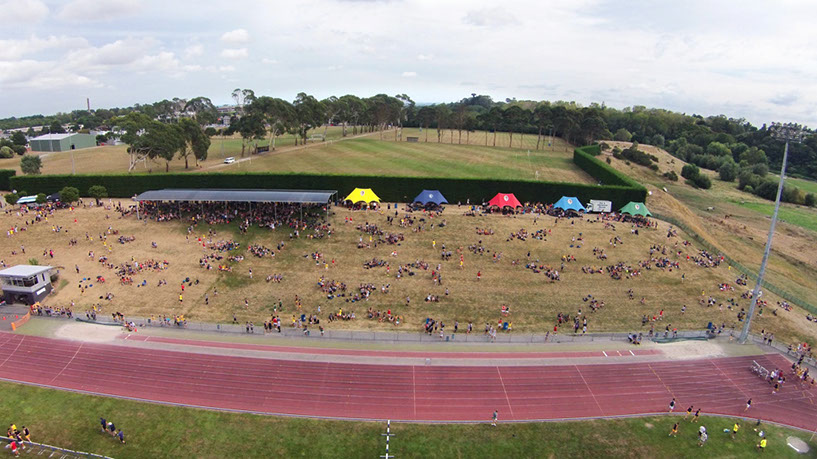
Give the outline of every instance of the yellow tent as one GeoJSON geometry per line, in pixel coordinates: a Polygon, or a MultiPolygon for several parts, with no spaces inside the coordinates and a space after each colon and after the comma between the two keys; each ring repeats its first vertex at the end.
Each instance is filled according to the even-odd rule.
{"type": "Polygon", "coordinates": [[[364,202],[369,205],[372,202],[380,202],[380,198],[369,188],[355,188],[345,199],[344,201],[352,201],[353,203],[364,202]]]}

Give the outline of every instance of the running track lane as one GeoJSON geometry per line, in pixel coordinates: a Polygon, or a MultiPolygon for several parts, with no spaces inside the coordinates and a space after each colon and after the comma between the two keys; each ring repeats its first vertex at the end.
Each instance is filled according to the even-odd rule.
{"type": "Polygon", "coordinates": [[[488,351],[458,352],[431,350],[421,351],[380,350],[285,346],[265,344],[220,342],[172,338],[148,335],[128,334],[119,336],[122,340],[172,344],[201,347],[248,350],[302,354],[333,355],[376,357],[396,357],[470,359],[533,359],[556,358],[577,358],[602,357],[611,358],[656,355],[661,355],[661,351],[657,349],[648,349],[550,352],[498,352],[488,351]]]}
{"type": "Polygon", "coordinates": [[[497,408],[503,421],[560,419],[664,413],[672,396],[676,398],[678,412],[691,404],[702,409],[703,414],[722,414],[759,418],[810,430],[817,429],[816,390],[802,390],[790,382],[777,394],[772,396],[770,386],[748,370],[753,358],[768,368],[790,368],[790,364],[783,356],[773,355],[649,363],[507,367],[476,366],[468,367],[379,365],[307,362],[220,356],[132,348],[0,333],[0,379],[98,394],[201,407],[298,416],[411,421],[486,421],[497,408]],[[754,399],[750,413],[742,413],[748,397],[754,399]]]}

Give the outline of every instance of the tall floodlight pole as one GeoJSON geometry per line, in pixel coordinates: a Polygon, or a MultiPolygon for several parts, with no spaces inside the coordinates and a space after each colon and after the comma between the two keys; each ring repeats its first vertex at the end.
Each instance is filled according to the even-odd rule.
{"type": "Polygon", "coordinates": [[[779,123],[772,123],[770,130],[772,136],[777,139],[785,142],[784,153],[773,215],[756,285],[752,293],[752,298],[749,309],[739,340],[740,343],[745,343],[749,333],[751,323],[760,293],[771,247],[779,210],[781,198],[784,186],[787,158],[790,143],[799,143],[803,140],[804,134],[804,127],[798,124],[790,123],[783,124],[779,123]]]}

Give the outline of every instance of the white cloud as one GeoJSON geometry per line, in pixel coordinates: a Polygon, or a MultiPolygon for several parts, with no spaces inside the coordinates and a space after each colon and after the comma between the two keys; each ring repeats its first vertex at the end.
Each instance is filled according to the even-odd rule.
{"type": "Polygon", "coordinates": [[[417,73],[413,71],[406,71],[401,74],[402,77],[411,78],[416,77],[417,75],[417,73]]]}
{"type": "Polygon", "coordinates": [[[20,61],[0,61],[0,88],[9,89],[32,90],[36,92],[70,88],[102,87],[101,83],[86,76],[81,75],[68,69],[56,62],[27,60],[20,61]]]}
{"type": "Polygon", "coordinates": [[[106,69],[110,67],[130,64],[143,57],[149,55],[150,50],[158,44],[157,40],[150,38],[130,38],[122,40],[117,40],[99,47],[92,47],[74,50],[68,53],[66,61],[76,68],[82,68],[92,71],[97,71],[106,69]]]}
{"type": "Polygon", "coordinates": [[[272,65],[280,63],[279,62],[279,61],[275,59],[265,58],[263,58],[261,62],[264,64],[272,65]]]}
{"type": "Polygon", "coordinates": [[[218,67],[218,71],[225,73],[228,72],[232,72],[236,71],[236,68],[234,66],[230,65],[226,65],[224,66],[220,66],[218,67]]]}
{"type": "Polygon", "coordinates": [[[224,58],[231,59],[245,59],[248,57],[249,53],[247,48],[229,48],[223,50],[220,55],[224,58]]]}
{"type": "Polygon", "coordinates": [[[183,55],[185,59],[189,59],[200,56],[204,54],[204,47],[200,44],[195,44],[189,46],[184,49],[183,55]]]}
{"type": "Polygon", "coordinates": [[[246,29],[241,28],[232,31],[226,32],[221,36],[221,41],[228,44],[241,44],[246,43],[250,40],[250,35],[246,29]]]}
{"type": "Polygon", "coordinates": [[[65,5],[59,13],[58,17],[63,20],[71,22],[97,22],[108,21],[132,15],[138,12],[142,9],[143,3],[138,0],[74,0],[65,5]]]}
{"type": "Polygon", "coordinates": [[[49,13],[49,9],[41,0],[8,0],[0,4],[0,22],[4,28],[14,24],[15,25],[19,23],[26,24],[37,23],[44,19],[49,13]]]}
{"type": "Polygon", "coordinates": [[[41,38],[35,35],[33,35],[26,39],[18,39],[0,40],[0,60],[14,60],[26,57],[30,58],[32,54],[45,50],[54,49],[60,49],[83,48],[88,46],[88,41],[81,37],[59,36],[49,36],[45,38],[41,38]]]}
{"type": "Polygon", "coordinates": [[[417,57],[418,60],[422,61],[426,61],[433,60],[434,56],[433,54],[418,54],[417,57]]]}
{"type": "Polygon", "coordinates": [[[470,11],[466,15],[464,19],[464,23],[476,26],[491,27],[503,26],[517,24],[519,21],[505,8],[496,7],[470,11]]]}

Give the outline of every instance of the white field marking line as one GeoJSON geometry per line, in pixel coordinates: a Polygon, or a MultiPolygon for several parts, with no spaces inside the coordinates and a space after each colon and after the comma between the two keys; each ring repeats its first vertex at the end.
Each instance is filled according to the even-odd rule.
{"type": "Polygon", "coordinates": [[[412,375],[413,397],[413,411],[415,418],[416,416],[416,368],[413,364],[412,367],[412,375]]]}
{"type": "Polygon", "coordinates": [[[52,384],[64,371],[73,361],[78,354],[82,347],[84,343],[81,342],[75,353],[69,361],[60,371],[51,381],[52,384]]]}
{"type": "Polygon", "coordinates": [[[647,365],[648,367],[665,388],[670,394],[673,398],[676,398],[674,393],[673,392],[662,379],[649,363],[647,365]]]}
{"type": "Polygon", "coordinates": [[[504,381],[501,375],[500,369],[498,366],[494,368],[496,368],[506,399],[511,415],[512,418],[515,419],[515,416],[512,409],[507,391],[504,384],[504,381]]]}
{"type": "Polygon", "coordinates": [[[606,357],[608,357],[607,353],[605,352],[607,351],[602,351],[603,355],[606,357]]]}
{"type": "Polygon", "coordinates": [[[27,335],[23,335],[18,344],[12,352],[8,354],[7,358],[1,363],[0,362],[0,367],[2,367],[11,357],[11,356],[15,354],[21,345],[24,340],[26,336],[27,335]]]}
{"type": "Polygon", "coordinates": [[[636,356],[635,355],[632,350],[629,350],[629,351],[632,356],[636,356]]]}
{"type": "Polygon", "coordinates": [[[735,386],[741,394],[748,399],[748,398],[752,398],[739,386],[725,373],[724,373],[714,360],[710,360],[710,362],[733,386],[735,386]]]}
{"type": "Polygon", "coordinates": [[[594,401],[599,409],[601,414],[603,415],[605,413],[598,402],[596,397],[592,390],[587,383],[583,375],[577,365],[573,365],[575,369],[580,376],[589,393],[590,393],[594,401]]]}

